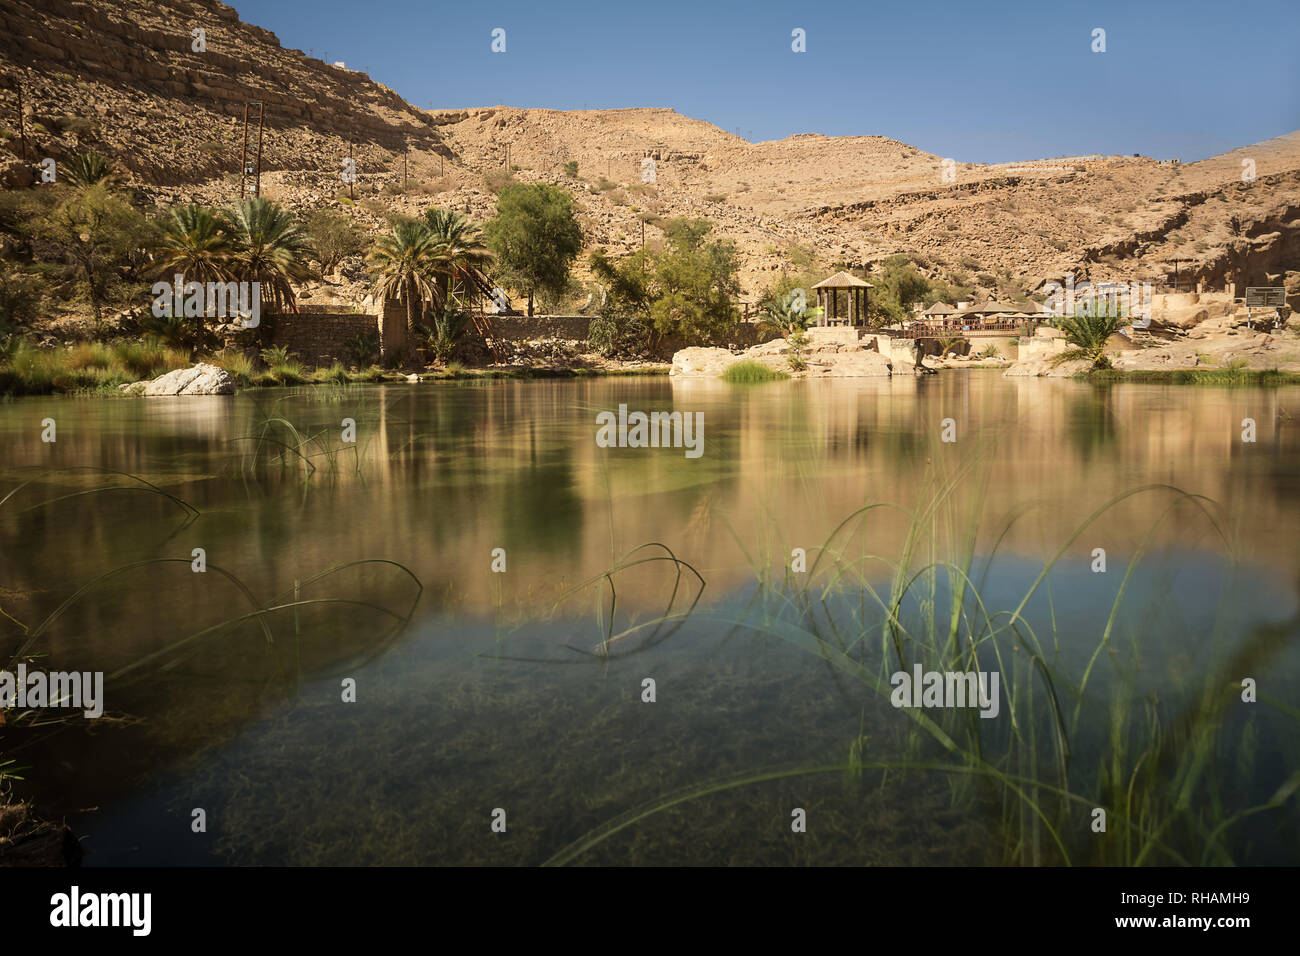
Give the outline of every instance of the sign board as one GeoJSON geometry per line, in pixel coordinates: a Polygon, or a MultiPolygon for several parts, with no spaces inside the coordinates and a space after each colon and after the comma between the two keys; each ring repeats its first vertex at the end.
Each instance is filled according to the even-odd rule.
{"type": "Polygon", "coordinates": [[[1247,287],[1245,294],[1245,304],[1249,307],[1255,307],[1268,308],[1285,306],[1285,289],[1281,287],[1247,287]]]}

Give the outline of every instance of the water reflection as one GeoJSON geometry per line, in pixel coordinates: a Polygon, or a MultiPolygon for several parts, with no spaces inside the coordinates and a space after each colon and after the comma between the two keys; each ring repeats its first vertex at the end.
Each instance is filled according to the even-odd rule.
{"type": "MultiPolygon", "coordinates": [[[[1118,569],[1137,548],[1172,554],[1234,554],[1288,585],[1300,578],[1294,541],[1300,502],[1296,390],[1090,386],[975,372],[917,379],[810,382],[739,388],[715,381],[651,379],[480,383],[262,391],[225,399],[91,400],[34,397],[0,405],[0,497],[19,488],[0,508],[0,652],[6,660],[49,618],[32,652],[81,670],[127,671],[109,689],[111,709],[128,723],[110,734],[5,732],[4,751],[33,765],[31,792],[61,809],[98,803],[205,746],[226,744],[261,716],[321,690],[314,681],[362,670],[410,612],[402,653],[426,661],[425,643],[457,687],[475,655],[528,654],[516,643],[538,637],[525,623],[561,605],[539,658],[567,645],[592,653],[614,625],[604,572],[639,546],[661,541],[704,578],[703,607],[751,590],[757,577],[784,575],[793,547],[815,554],[847,516],[870,502],[890,502],[837,543],[873,555],[897,555],[919,506],[938,484],[953,487],[945,528],[979,528],[970,547],[1023,568],[1039,567],[1096,510],[1136,486],[1163,484],[1209,499],[1228,544],[1196,508],[1182,505],[1157,524],[1172,499],[1158,492],[1135,496],[1108,510],[1067,548],[1066,560],[1082,571],[1098,547],[1118,569]],[[622,404],[637,410],[703,412],[705,453],[690,460],[678,449],[598,448],[595,415],[622,404]],[[258,608],[275,608],[177,646],[176,641],[258,608]],[[58,443],[40,443],[40,420],[58,421],[58,443]],[[196,575],[189,566],[194,547],[204,549],[210,570],[196,575]],[[1258,442],[1241,442],[1242,418],[1258,423],[1258,442]],[[355,446],[340,440],[345,417],[358,425],[355,446]],[[496,548],[507,553],[507,573],[490,570],[496,548]],[[945,418],[955,421],[957,442],[940,441],[945,418]]],[[[617,590],[618,629],[654,619],[674,585],[667,569],[640,567],[617,590]]],[[[1283,587],[1260,605],[1278,618],[1294,613],[1293,596],[1283,587]]],[[[1160,605],[1161,585],[1152,581],[1145,606],[1160,605]]],[[[1096,580],[1104,604],[1119,582],[1096,580]]]]}

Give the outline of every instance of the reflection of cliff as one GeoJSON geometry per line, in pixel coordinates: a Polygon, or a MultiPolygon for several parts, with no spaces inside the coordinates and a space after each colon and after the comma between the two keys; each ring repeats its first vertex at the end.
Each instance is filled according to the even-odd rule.
{"type": "MultiPolygon", "coordinates": [[[[218,574],[189,571],[191,548],[204,547],[209,564],[238,575],[259,602],[292,600],[294,585],[330,567],[377,557],[402,563],[425,585],[416,620],[442,613],[516,620],[549,610],[562,591],[599,575],[638,545],[661,541],[704,575],[706,602],[753,583],[755,566],[781,571],[795,546],[814,551],[848,515],[873,501],[917,509],[942,485],[952,492],[922,529],[940,550],[956,547],[974,515],[982,521],[977,551],[987,551],[1015,515],[998,551],[1034,566],[1062,544],[1088,514],[1122,492],[1147,484],[1169,484],[1219,502],[1246,559],[1298,573],[1294,548],[1299,468],[1295,391],[1127,386],[1104,389],[1061,380],[1015,380],[974,372],[919,379],[781,383],[741,389],[717,381],[611,380],[252,393],[238,398],[140,401],[26,400],[0,407],[0,439],[9,454],[0,477],[0,498],[33,474],[45,477],[0,506],[0,607],[31,627],[87,582],[111,569],[161,557],[183,560],[133,569],[86,594],[48,629],[38,650],[61,667],[113,671],[249,607],[248,598],[218,574]],[[597,448],[595,415],[623,403],[634,409],[703,412],[705,453],[688,460],[680,449],[597,448]],[[48,499],[128,481],[78,466],[129,471],[198,508],[197,519],[158,494],[118,490],[32,507],[48,499]],[[44,446],[35,423],[55,416],[60,440],[44,446]],[[357,421],[357,445],[339,442],[344,417],[357,421]],[[492,549],[507,550],[507,574],[490,572],[492,549]],[[1257,443],[1240,441],[1245,416],[1256,421],[1257,443]],[[941,443],[940,430],[951,417],[958,441],[941,443]]],[[[154,661],[148,683],[110,685],[110,709],[146,715],[150,737],[180,751],[225,736],[309,677],[375,650],[393,620],[379,612],[328,603],[275,614],[273,642],[251,622],[154,661]]],[[[1103,546],[1115,567],[1163,516],[1151,546],[1222,548],[1195,509],[1155,492],[1128,500],[1072,544],[1077,558],[1103,546]]],[[[304,587],[300,599],[351,599],[403,610],[413,597],[411,580],[388,565],[368,565],[304,587]]],[[[872,574],[898,553],[912,517],[895,509],[876,509],[843,545],[872,574]]],[[[658,614],[674,584],[670,569],[657,565],[618,576],[620,626],[658,614]]],[[[596,639],[595,611],[609,596],[603,584],[572,599],[577,645],[596,639]]],[[[82,769],[105,757],[85,738],[69,764],[82,769]]],[[[13,652],[22,632],[0,617],[0,651],[13,652]]],[[[455,641],[458,628],[449,622],[432,634],[455,641]]]]}
{"type": "MultiPolygon", "coordinates": [[[[743,390],[713,381],[640,380],[358,389],[208,401],[107,402],[44,401],[60,422],[60,442],[48,447],[26,435],[34,412],[24,402],[0,411],[13,477],[25,467],[93,465],[133,472],[190,501],[205,514],[166,548],[184,556],[197,541],[274,590],[337,562],[385,556],[408,565],[428,585],[429,603],[476,612],[525,611],[576,582],[599,574],[629,548],[661,540],[704,571],[712,594],[753,579],[746,559],[781,567],[793,547],[817,548],[846,515],[871,501],[917,507],[933,483],[971,467],[955,484],[951,524],[978,508],[989,541],[1017,508],[1033,502],[1031,520],[1020,520],[1001,546],[1035,557],[1064,540],[1087,514],[1124,490],[1164,482],[1223,504],[1254,553],[1289,561],[1288,543],[1297,514],[1286,489],[1300,468],[1295,427],[1286,413],[1289,391],[1132,386],[1103,389],[1066,381],[1017,381],[977,372],[920,380],[789,383],[743,390]],[[688,460],[679,449],[597,448],[595,414],[622,403],[645,410],[702,411],[705,455],[688,460]],[[315,472],[306,480],[300,458],[267,445],[250,465],[261,423],[276,416],[292,421],[315,472]],[[492,548],[509,554],[509,573],[499,580],[487,572],[492,548]],[[357,446],[341,446],[338,427],[345,416],[358,422],[357,446]],[[1241,420],[1257,422],[1258,443],[1241,442],[1241,420]],[[952,418],[958,441],[942,444],[939,429],[952,418]]],[[[8,585],[20,592],[83,579],[131,551],[160,547],[176,510],[149,496],[121,494],[78,499],[6,527],[11,547],[55,555],[54,563],[5,560],[8,585]]],[[[1120,550],[1144,532],[1157,513],[1150,498],[1122,508],[1098,527],[1120,550]]],[[[896,511],[874,511],[867,530],[873,553],[891,554],[910,519],[896,511]]],[[[54,490],[79,490],[100,479],[64,474],[54,490]]],[[[1166,542],[1204,530],[1176,522],[1160,532],[1166,542]]]]}

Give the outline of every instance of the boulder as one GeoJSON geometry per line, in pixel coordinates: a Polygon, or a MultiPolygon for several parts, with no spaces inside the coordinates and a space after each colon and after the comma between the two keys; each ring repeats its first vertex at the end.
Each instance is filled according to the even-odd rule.
{"type": "Polygon", "coordinates": [[[1085,360],[1073,360],[1058,362],[1047,359],[1034,359],[1015,363],[1003,373],[1004,377],[1048,377],[1063,378],[1072,376],[1088,370],[1090,363],[1085,360]]]}
{"type": "Polygon", "coordinates": [[[20,159],[6,159],[0,161],[0,186],[7,188],[24,188],[32,185],[35,180],[34,170],[31,165],[25,163],[20,159]]]}
{"type": "Polygon", "coordinates": [[[235,381],[225,370],[213,365],[201,363],[186,369],[178,369],[167,373],[148,383],[142,393],[147,396],[211,395],[229,395],[235,393],[235,381]]]}
{"type": "Polygon", "coordinates": [[[1162,370],[1195,368],[1200,362],[1196,349],[1183,344],[1175,344],[1151,349],[1142,349],[1121,354],[1112,357],[1114,368],[1122,370],[1162,370]]]}
{"type": "Polygon", "coordinates": [[[677,351],[674,355],[670,375],[676,376],[695,376],[714,377],[721,376],[730,365],[740,360],[739,356],[724,348],[708,347],[691,347],[677,351]]]}
{"type": "Polygon", "coordinates": [[[834,351],[819,351],[807,357],[808,377],[844,378],[857,377],[889,377],[892,373],[892,362],[876,350],[860,349],[834,351]]]}

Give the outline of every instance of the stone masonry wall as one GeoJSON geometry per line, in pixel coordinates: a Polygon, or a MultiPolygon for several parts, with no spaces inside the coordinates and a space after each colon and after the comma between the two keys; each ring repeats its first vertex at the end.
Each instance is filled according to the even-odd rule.
{"type": "Polygon", "coordinates": [[[326,313],[304,312],[297,315],[289,314],[276,317],[271,339],[273,345],[286,347],[293,356],[306,364],[314,366],[327,366],[337,359],[347,364],[355,360],[349,343],[359,335],[367,333],[377,337],[379,333],[379,323],[376,316],[363,313],[326,313]]]}

